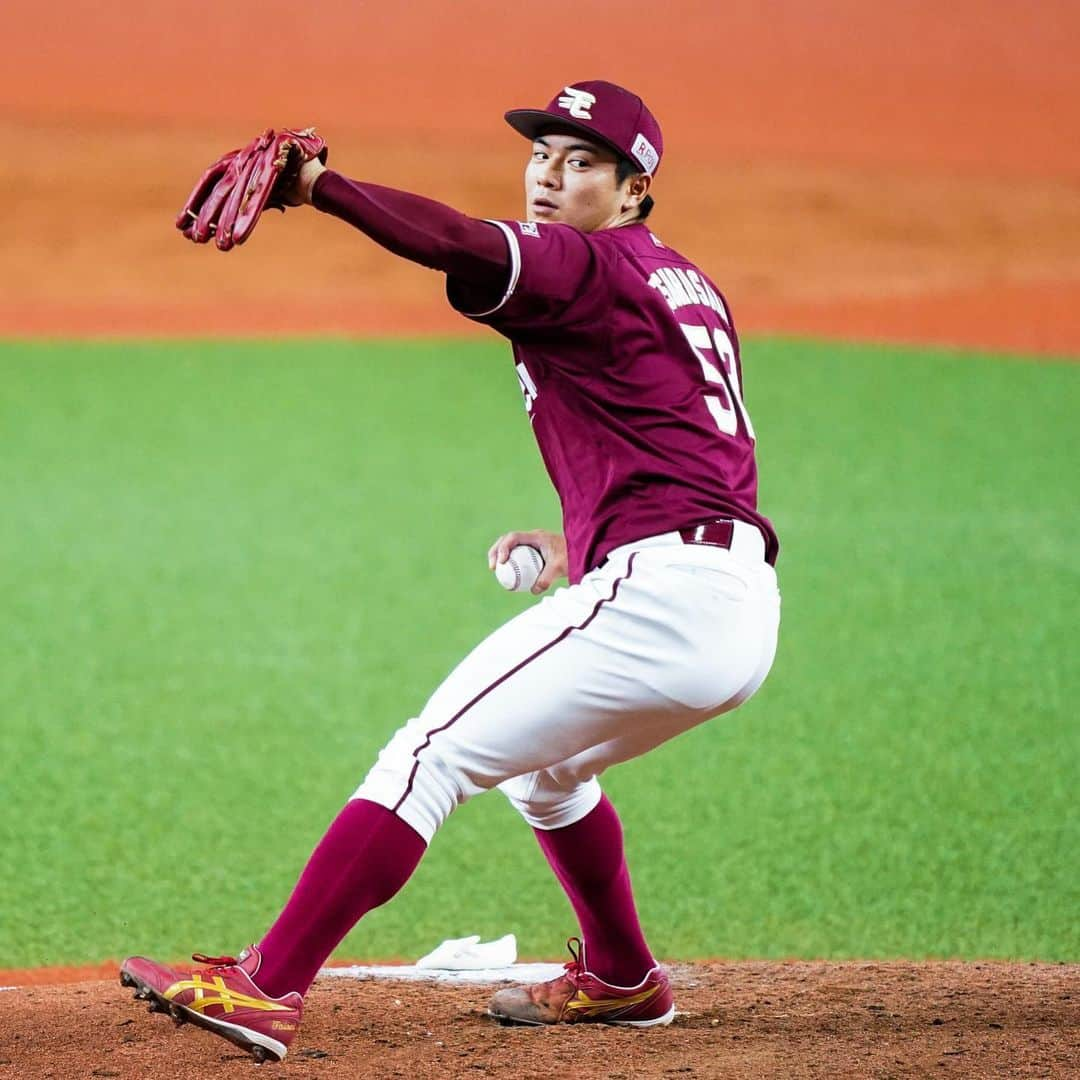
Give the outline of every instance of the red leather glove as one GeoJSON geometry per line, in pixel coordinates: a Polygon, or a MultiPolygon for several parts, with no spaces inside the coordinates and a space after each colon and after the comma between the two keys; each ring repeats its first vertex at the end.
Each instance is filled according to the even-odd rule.
{"type": "Polygon", "coordinates": [[[328,151],[324,140],[311,128],[300,130],[267,130],[245,147],[229,152],[212,164],[199,179],[176,220],[176,225],[186,237],[196,243],[207,243],[213,235],[218,250],[226,251],[245,241],[254,229],[264,209],[269,206],[284,211],[290,191],[303,164],[317,157],[325,163],[328,151]]]}

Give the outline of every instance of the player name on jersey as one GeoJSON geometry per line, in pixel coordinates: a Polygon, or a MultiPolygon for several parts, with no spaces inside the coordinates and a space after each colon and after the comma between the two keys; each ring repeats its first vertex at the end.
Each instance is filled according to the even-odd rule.
{"type": "Polygon", "coordinates": [[[646,284],[660,292],[672,311],[688,305],[702,305],[710,307],[730,326],[730,319],[723,303],[718,295],[711,287],[695,270],[664,266],[653,271],[646,284]]]}

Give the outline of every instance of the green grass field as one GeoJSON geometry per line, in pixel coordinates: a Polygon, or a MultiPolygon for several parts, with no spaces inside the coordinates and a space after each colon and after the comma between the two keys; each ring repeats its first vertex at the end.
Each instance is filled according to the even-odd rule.
{"type": "MultiPolygon", "coordinates": [[[[0,966],[79,963],[144,951],[169,956],[232,950],[259,936],[281,906],[311,847],[391,733],[487,631],[529,602],[500,591],[485,567],[489,541],[507,528],[557,525],[557,509],[529,432],[505,346],[485,344],[324,343],[0,346],[0,796],[0,966]]],[[[996,957],[1080,960],[1080,751],[1076,638],[1080,574],[1080,366],[904,350],[759,340],[744,347],[748,398],[759,436],[763,507],[781,531],[784,616],[778,662],[763,691],[746,707],[608,775],[606,783],[623,815],[639,900],[653,946],[661,957],[996,957]]],[[[339,956],[416,957],[449,935],[517,933],[523,955],[557,957],[574,922],[528,831],[497,793],[472,802],[452,818],[405,891],[349,935],[339,956]]]]}

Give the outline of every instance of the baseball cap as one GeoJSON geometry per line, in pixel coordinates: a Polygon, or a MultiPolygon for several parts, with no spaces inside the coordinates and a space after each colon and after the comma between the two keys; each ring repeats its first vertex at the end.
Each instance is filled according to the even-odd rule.
{"type": "Polygon", "coordinates": [[[641,98],[624,88],[601,79],[567,84],[544,109],[513,109],[504,114],[506,121],[521,134],[532,139],[554,124],[580,131],[592,139],[606,145],[639,166],[643,172],[653,176],[658,169],[663,150],[662,134],[658,123],[641,98]]]}

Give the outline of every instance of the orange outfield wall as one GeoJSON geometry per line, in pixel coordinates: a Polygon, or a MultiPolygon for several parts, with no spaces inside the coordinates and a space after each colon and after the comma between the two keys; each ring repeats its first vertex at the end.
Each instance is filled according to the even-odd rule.
{"type": "Polygon", "coordinates": [[[246,248],[227,255],[186,245],[170,221],[205,162],[266,125],[317,123],[331,144],[331,163],[349,175],[412,188],[481,215],[518,215],[523,144],[500,120],[505,107],[541,104],[568,80],[605,76],[641,92],[662,121],[668,146],[657,184],[656,231],[702,264],[727,291],[742,328],[1080,354],[1080,140],[1075,138],[1080,87],[1080,6],[1072,0],[875,3],[846,0],[579,3],[545,8],[491,3],[253,3],[39,3],[9,0],[0,14],[6,64],[0,70],[0,130],[10,148],[0,171],[6,223],[0,272],[0,334],[470,331],[443,304],[440,284],[430,273],[392,259],[342,225],[303,209],[266,222],[246,248]]]}

